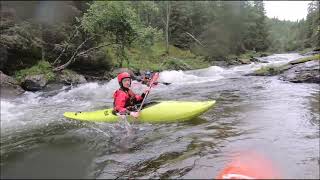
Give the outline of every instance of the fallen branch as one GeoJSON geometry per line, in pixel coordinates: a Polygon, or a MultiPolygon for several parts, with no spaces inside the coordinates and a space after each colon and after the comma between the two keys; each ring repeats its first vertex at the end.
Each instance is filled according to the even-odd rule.
{"type": "Polygon", "coordinates": [[[71,64],[71,63],[75,58],[78,53],[79,49],[83,47],[82,46],[90,39],[91,39],[93,38],[89,38],[89,39],[87,39],[78,46],[76,50],[73,54],[71,58],[70,57],[69,61],[62,65],[53,69],[53,71],[60,71],[64,69],[70,64],[71,64]]]}
{"type": "Polygon", "coordinates": [[[58,67],[54,68],[53,72],[54,71],[60,71],[64,69],[72,63],[76,58],[77,57],[81,55],[87,54],[89,52],[100,48],[114,44],[115,43],[104,44],[96,47],[90,48],[86,50],[79,53],[78,54],[79,49],[83,46],[86,41],[90,39],[85,40],[81,45],[79,45],[77,49],[71,58],[70,58],[68,62],[58,67]]]}
{"type": "Polygon", "coordinates": [[[76,28],[74,32],[73,31],[72,36],[69,37],[67,45],[65,46],[63,50],[60,54],[55,60],[53,63],[53,65],[58,64],[60,61],[61,56],[62,56],[70,44],[70,41],[74,39],[74,36],[75,38],[78,34],[78,28],[81,26],[76,26],[76,28]]]}
{"type": "Polygon", "coordinates": [[[205,47],[202,43],[191,34],[188,32],[184,32],[192,38],[203,47],[205,47]]]}

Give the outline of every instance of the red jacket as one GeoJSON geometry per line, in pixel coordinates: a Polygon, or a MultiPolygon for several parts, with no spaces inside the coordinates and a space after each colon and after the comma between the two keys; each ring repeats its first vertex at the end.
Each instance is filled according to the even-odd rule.
{"type": "Polygon", "coordinates": [[[115,111],[121,113],[119,114],[123,114],[127,113],[127,109],[129,111],[133,111],[133,106],[138,103],[142,101],[145,95],[144,93],[140,96],[141,95],[136,95],[132,90],[128,89],[127,91],[121,88],[117,90],[116,90],[113,96],[114,100],[114,109],[115,111]]]}

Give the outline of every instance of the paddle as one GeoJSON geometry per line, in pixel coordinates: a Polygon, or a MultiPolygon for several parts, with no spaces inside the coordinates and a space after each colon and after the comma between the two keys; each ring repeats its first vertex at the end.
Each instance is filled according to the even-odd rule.
{"type": "Polygon", "coordinates": [[[150,81],[149,85],[149,89],[147,93],[146,93],[142,102],[138,111],[139,112],[140,112],[144,103],[144,102],[150,91],[153,86],[154,82],[156,82],[159,77],[159,73],[158,72],[153,75],[151,80],[150,81]]]}

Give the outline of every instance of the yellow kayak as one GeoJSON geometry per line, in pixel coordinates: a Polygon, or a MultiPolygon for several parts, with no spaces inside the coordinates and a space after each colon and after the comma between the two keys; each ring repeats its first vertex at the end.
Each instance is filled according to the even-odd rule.
{"type": "MultiPolygon", "coordinates": [[[[196,102],[186,101],[165,101],[153,102],[147,105],[141,110],[140,115],[138,119],[139,122],[158,123],[167,122],[175,122],[186,121],[196,117],[202,114],[212,107],[215,103],[214,99],[211,101],[196,102]]],[[[108,109],[100,110],[88,112],[65,112],[63,115],[68,118],[78,120],[84,121],[101,122],[117,122],[120,118],[112,113],[112,108],[108,109]]],[[[133,117],[127,116],[129,121],[135,121],[133,117]]]]}

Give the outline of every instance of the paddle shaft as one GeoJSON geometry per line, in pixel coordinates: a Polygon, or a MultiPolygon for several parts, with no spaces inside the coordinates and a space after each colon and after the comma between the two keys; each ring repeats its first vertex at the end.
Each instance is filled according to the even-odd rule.
{"type": "Polygon", "coordinates": [[[139,109],[138,112],[140,112],[144,103],[146,98],[148,95],[151,88],[149,90],[145,95],[139,109]]]}
{"type": "Polygon", "coordinates": [[[149,87],[149,89],[145,95],[138,111],[139,112],[140,112],[144,103],[146,98],[148,95],[154,82],[158,79],[158,73],[154,74],[154,76],[150,82],[149,87]]]}

